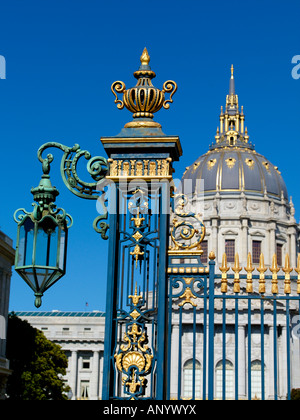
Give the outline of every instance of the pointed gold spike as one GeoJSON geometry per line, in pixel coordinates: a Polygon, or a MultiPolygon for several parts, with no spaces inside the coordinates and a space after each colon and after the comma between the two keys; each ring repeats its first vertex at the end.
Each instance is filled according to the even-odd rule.
{"type": "Polygon", "coordinates": [[[148,54],[147,48],[144,48],[143,52],[140,58],[141,64],[142,65],[149,65],[150,59],[149,52],[148,54]]]}
{"type": "Polygon", "coordinates": [[[231,68],[231,78],[233,79],[234,68],[232,63],[231,68]]]}
{"type": "Polygon", "coordinates": [[[234,272],[234,283],[233,292],[236,293],[240,293],[240,280],[239,273],[242,269],[239,264],[239,256],[237,252],[235,255],[234,263],[234,267],[233,265],[232,269],[234,272]]]}
{"type": "Polygon", "coordinates": [[[290,294],[291,292],[291,285],[290,274],[292,270],[292,269],[290,266],[290,259],[288,254],[286,254],[285,261],[285,267],[283,268],[284,274],[285,272],[284,289],[284,293],[286,294],[290,294]]]}
{"type": "Polygon", "coordinates": [[[251,254],[249,251],[247,258],[247,267],[245,267],[246,273],[247,271],[246,292],[249,293],[253,293],[253,286],[252,273],[254,269],[252,265],[252,261],[251,254]]]}
{"type": "Polygon", "coordinates": [[[222,271],[221,288],[221,293],[227,293],[227,272],[229,269],[228,265],[227,264],[227,256],[225,252],[222,257],[222,265],[220,268],[221,273],[222,271]]]}
{"type": "Polygon", "coordinates": [[[260,274],[259,285],[259,292],[260,294],[264,294],[266,292],[265,283],[265,273],[267,269],[265,266],[264,261],[264,256],[261,252],[260,257],[259,266],[257,269],[260,274]]]}
{"type": "Polygon", "coordinates": [[[277,258],[276,254],[274,254],[272,260],[272,265],[270,269],[270,270],[272,273],[272,294],[278,294],[278,279],[277,274],[280,269],[278,267],[277,262],[277,258]]]}

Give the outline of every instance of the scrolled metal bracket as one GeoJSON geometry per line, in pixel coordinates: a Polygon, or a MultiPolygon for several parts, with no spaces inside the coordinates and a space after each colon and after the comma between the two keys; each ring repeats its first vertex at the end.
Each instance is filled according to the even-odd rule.
{"type": "Polygon", "coordinates": [[[56,142],[49,142],[42,145],[39,149],[37,153],[38,160],[42,163],[43,174],[49,174],[50,170],[50,165],[54,159],[53,155],[49,153],[44,159],[42,155],[46,149],[53,148],[59,149],[63,151],[61,162],[60,170],[63,181],[67,188],[75,195],[81,198],[93,200],[98,200],[102,207],[103,213],[95,219],[93,225],[96,232],[100,233],[103,239],[108,239],[106,232],[109,226],[105,221],[107,218],[107,209],[104,204],[104,200],[101,200],[102,192],[97,187],[98,182],[106,176],[109,170],[109,165],[106,158],[98,156],[94,157],[86,150],[81,150],[79,144],[69,147],[56,142]],[[87,161],[87,171],[95,182],[84,182],[79,176],[77,170],[78,162],[81,157],[84,157],[87,161]]]}
{"type": "Polygon", "coordinates": [[[171,103],[173,103],[173,101],[172,97],[175,93],[177,90],[177,85],[174,81],[170,80],[168,80],[163,84],[163,88],[162,92],[166,93],[170,93],[170,97],[169,99],[164,101],[163,103],[163,107],[166,109],[169,109],[171,103]]]}
{"type": "Polygon", "coordinates": [[[174,213],[173,222],[173,226],[170,233],[173,244],[173,246],[169,247],[169,253],[173,251],[177,252],[186,251],[190,252],[194,251],[202,253],[201,244],[205,236],[205,227],[199,214],[184,209],[188,202],[188,197],[183,194],[175,194],[171,199],[172,209],[174,213]]]}

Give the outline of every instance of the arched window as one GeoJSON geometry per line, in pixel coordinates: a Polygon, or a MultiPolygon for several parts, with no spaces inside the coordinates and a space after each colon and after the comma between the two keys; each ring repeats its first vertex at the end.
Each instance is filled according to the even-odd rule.
{"type": "Polygon", "coordinates": [[[256,360],[251,363],[251,399],[260,399],[262,398],[261,387],[261,361],[257,360],[256,360]]]}
{"type": "MultiPolygon", "coordinates": [[[[234,399],[234,369],[233,365],[230,361],[226,360],[225,363],[225,398],[228,399],[234,399]]],[[[221,360],[216,366],[216,395],[215,395],[217,399],[222,399],[223,397],[223,361],[221,360]]]]}
{"type": "Polygon", "coordinates": [[[201,398],[201,364],[196,360],[194,366],[194,362],[193,359],[189,359],[184,365],[183,370],[183,397],[186,398],[193,398],[193,394],[194,395],[196,400],[201,398]],[[195,384],[194,382],[195,387],[194,394],[193,393],[193,372],[195,368],[195,384]]]}

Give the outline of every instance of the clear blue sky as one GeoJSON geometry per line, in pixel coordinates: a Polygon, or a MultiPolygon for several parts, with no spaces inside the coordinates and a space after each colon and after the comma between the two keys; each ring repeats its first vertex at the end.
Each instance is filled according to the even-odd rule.
{"type": "MultiPolygon", "coordinates": [[[[117,0],[106,1],[50,0],[9,0],[1,4],[0,55],[5,56],[7,68],[6,80],[0,80],[1,193],[0,228],[16,242],[16,227],[12,214],[19,206],[31,210],[32,196],[29,189],[38,184],[42,168],[35,155],[40,145],[48,141],[57,141],[70,146],[77,142],[94,155],[105,155],[99,137],[116,135],[131,118],[129,111],[116,109],[110,87],[115,80],[123,80],[129,88],[136,83],[132,73],[138,69],[141,52],[146,45],[151,57],[150,65],[156,73],[155,86],[162,87],[164,80],[173,79],[179,84],[171,109],[160,111],[156,116],[166,134],[180,136],[184,154],[175,168],[177,177],[200,155],[206,152],[215,135],[221,105],[224,105],[229,83],[231,63],[235,68],[236,89],[244,109],[249,134],[258,151],[279,167],[295,204],[297,221],[300,213],[299,163],[300,80],[292,79],[292,57],[300,54],[300,33],[299,28],[300,2],[292,0],[285,2],[275,0],[247,1],[154,0],[150,2],[117,0]]],[[[51,179],[61,192],[56,202],[74,216],[74,225],[70,231],[67,275],[44,295],[42,310],[105,310],[107,244],[93,231],[92,222],[97,215],[95,202],[80,199],[72,195],[61,182],[59,171],[60,159],[56,158],[52,165],[51,179]]],[[[10,310],[35,310],[33,293],[15,272],[12,277],[10,310]]]]}

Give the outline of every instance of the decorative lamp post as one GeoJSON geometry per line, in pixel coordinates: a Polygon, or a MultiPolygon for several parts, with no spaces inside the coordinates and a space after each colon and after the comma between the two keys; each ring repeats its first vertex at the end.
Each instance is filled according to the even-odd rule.
{"type": "Polygon", "coordinates": [[[58,190],[52,186],[49,175],[51,159],[46,158],[43,163],[43,174],[39,185],[31,190],[35,201],[34,210],[30,213],[21,208],[15,212],[14,219],[18,224],[15,269],[18,273],[32,289],[35,295],[35,305],[37,308],[41,306],[41,298],[44,292],[62,277],[66,271],[66,263],[67,247],[68,229],[73,223],[71,216],[66,214],[65,210],[56,207],[55,202],[56,198],[59,194],[58,190]]]}
{"type": "MultiPolygon", "coordinates": [[[[70,147],[54,142],[48,142],[38,149],[38,158],[43,166],[43,175],[39,186],[31,190],[36,202],[33,212],[29,213],[22,209],[15,214],[15,219],[18,224],[17,248],[15,269],[34,291],[36,297],[35,306],[40,307],[42,294],[65,274],[68,220],[73,221],[64,210],[56,209],[55,202],[58,191],[51,185],[49,173],[53,157],[50,153],[43,159],[44,150],[54,148],[63,151],[60,167],[60,171],[63,182],[72,193],[83,199],[96,200],[99,214],[92,224],[103,240],[109,239],[105,326],[103,383],[102,398],[106,400],[112,398],[141,399],[148,393],[151,398],[163,400],[165,396],[166,369],[165,352],[157,349],[164,349],[167,338],[168,255],[170,216],[170,186],[173,170],[172,162],[178,161],[182,151],[179,137],[164,134],[161,125],[153,120],[154,114],[162,108],[168,109],[178,86],[171,80],[166,81],[161,90],[154,87],[151,80],[156,76],[149,66],[150,58],[147,49],[143,50],[139,70],[134,73],[137,83],[135,87],[127,89],[122,81],[113,82],[112,89],[118,109],[126,108],[132,113],[133,120],[126,124],[117,136],[100,138],[108,159],[100,156],[93,157],[87,150],[82,150],[78,144],[70,147]],[[77,171],[79,159],[87,159],[87,171],[93,180],[87,182],[82,180],[77,171]],[[104,190],[106,186],[111,187],[109,198],[111,204],[108,221],[107,197],[104,190]],[[123,338],[127,344],[120,344],[121,332],[125,332],[123,338]],[[122,99],[118,99],[118,94],[123,94],[122,99]],[[165,93],[171,95],[166,99],[165,93]]],[[[188,235],[186,227],[184,235],[188,235]]]]}

